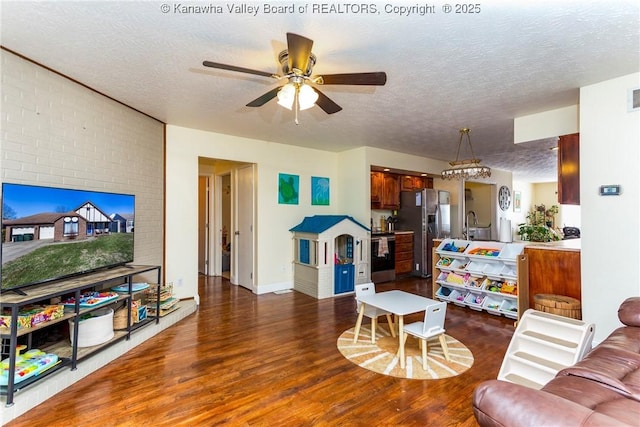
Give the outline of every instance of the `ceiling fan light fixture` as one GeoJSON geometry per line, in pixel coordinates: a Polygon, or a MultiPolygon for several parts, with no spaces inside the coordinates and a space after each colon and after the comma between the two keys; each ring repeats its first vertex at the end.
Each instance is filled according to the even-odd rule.
{"type": "Polygon", "coordinates": [[[481,160],[476,158],[474,154],[470,139],[470,129],[466,128],[462,128],[460,131],[460,137],[455,161],[449,162],[452,167],[442,171],[441,176],[444,180],[459,179],[465,179],[487,178],[491,176],[491,169],[488,167],[480,164],[481,160]],[[465,135],[473,159],[467,160],[459,160],[460,150],[465,135]]]}
{"type": "Polygon", "coordinates": [[[298,99],[299,105],[300,110],[305,110],[310,108],[314,106],[318,98],[318,94],[309,86],[304,84],[299,87],[298,95],[298,99]]]}
{"type": "Polygon", "coordinates": [[[287,83],[278,91],[277,96],[278,100],[278,104],[290,110],[292,110],[294,103],[296,95],[296,86],[292,83],[287,83]]]}
{"type": "Polygon", "coordinates": [[[293,82],[289,82],[283,86],[277,95],[278,99],[278,104],[290,110],[294,108],[297,96],[298,108],[300,111],[308,109],[314,106],[318,98],[318,95],[314,89],[307,85],[293,82]]]}

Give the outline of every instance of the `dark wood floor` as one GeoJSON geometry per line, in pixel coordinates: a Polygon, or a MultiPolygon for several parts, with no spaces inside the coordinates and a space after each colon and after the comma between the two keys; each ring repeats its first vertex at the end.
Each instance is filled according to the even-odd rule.
{"type": "MultiPolygon", "coordinates": [[[[478,382],[496,377],[505,351],[514,330],[512,320],[449,305],[446,323],[447,333],[464,343],[474,353],[474,366],[461,376],[440,380],[404,380],[373,373],[348,362],[336,349],[336,340],[343,331],[354,325],[356,317],[353,295],[319,301],[298,292],[258,295],[219,278],[201,278],[200,289],[201,305],[196,313],[60,393],[6,426],[71,426],[88,425],[111,426],[183,426],[237,425],[242,426],[325,426],[330,425],[353,426],[419,425],[424,426],[476,426],[471,407],[471,394],[478,382]]],[[[427,296],[432,295],[429,280],[413,278],[377,285],[377,290],[401,289],[427,296]]]]}

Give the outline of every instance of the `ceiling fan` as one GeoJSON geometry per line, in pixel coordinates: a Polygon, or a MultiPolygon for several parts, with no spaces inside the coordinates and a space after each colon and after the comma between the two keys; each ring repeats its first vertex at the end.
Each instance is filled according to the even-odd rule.
{"type": "Polygon", "coordinates": [[[298,125],[298,111],[309,108],[316,104],[328,114],[333,114],[343,109],[341,107],[312,85],[369,85],[380,86],[385,85],[387,77],[385,72],[375,72],[317,75],[312,76],[312,69],[316,62],[316,57],[311,51],[313,44],[313,40],[293,33],[287,33],[287,49],[280,52],[278,59],[281,65],[283,75],[277,74],[209,61],[203,61],[203,66],[279,79],[288,79],[287,83],[273,89],[245,105],[252,107],[259,107],[278,96],[278,103],[284,107],[295,111],[295,121],[298,125]]]}

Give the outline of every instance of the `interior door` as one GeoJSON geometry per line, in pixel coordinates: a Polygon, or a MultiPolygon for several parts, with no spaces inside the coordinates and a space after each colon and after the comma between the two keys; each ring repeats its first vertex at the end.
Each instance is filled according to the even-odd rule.
{"type": "Polygon", "coordinates": [[[232,246],[232,258],[234,261],[231,267],[232,273],[231,282],[253,290],[254,280],[254,178],[253,165],[249,165],[236,170],[236,174],[235,211],[234,238],[232,246]]]}
{"type": "Polygon", "coordinates": [[[209,255],[208,251],[209,245],[209,223],[208,225],[209,212],[208,208],[209,204],[209,179],[205,176],[199,176],[198,181],[198,235],[198,272],[201,274],[208,275],[208,265],[209,255]]]}

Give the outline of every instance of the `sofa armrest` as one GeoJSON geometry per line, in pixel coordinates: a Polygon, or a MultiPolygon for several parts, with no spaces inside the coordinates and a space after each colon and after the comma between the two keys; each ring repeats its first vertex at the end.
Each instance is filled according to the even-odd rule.
{"type": "Polygon", "coordinates": [[[628,326],[640,327],[640,297],[630,297],[625,300],[620,306],[618,312],[618,317],[621,322],[628,326]]]}
{"type": "Polygon", "coordinates": [[[523,427],[527,426],[536,427],[543,426],[547,427],[586,426],[620,426],[620,421],[599,413],[573,402],[550,393],[499,380],[491,380],[481,383],[473,392],[473,408],[474,414],[480,426],[485,427],[523,427]]]}

